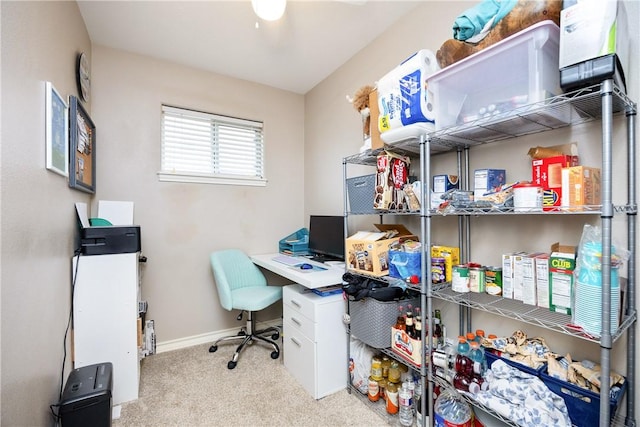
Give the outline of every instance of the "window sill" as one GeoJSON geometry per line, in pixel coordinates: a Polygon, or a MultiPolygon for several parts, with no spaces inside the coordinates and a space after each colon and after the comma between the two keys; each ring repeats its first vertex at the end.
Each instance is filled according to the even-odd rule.
{"type": "Polygon", "coordinates": [[[160,182],[176,182],[189,183],[212,184],[228,185],[251,186],[258,186],[262,187],[266,186],[267,180],[263,179],[231,176],[216,176],[192,174],[169,173],[165,172],[158,172],[158,177],[160,182]]]}

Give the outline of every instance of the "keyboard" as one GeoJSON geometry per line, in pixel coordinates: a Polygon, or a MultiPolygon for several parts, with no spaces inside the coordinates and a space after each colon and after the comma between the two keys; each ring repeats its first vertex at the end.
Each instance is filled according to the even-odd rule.
{"type": "Polygon", "coordinates": [[[289,266],[293,266],[298,265],[304,262],[305,261],[297,257],[281,254],[274,257],[273,260],[289,266]]]}

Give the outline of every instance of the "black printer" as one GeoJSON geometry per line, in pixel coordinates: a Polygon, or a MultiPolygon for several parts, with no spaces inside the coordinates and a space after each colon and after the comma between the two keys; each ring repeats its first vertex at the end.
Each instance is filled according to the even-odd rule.
{"type": "Polygon", "coordinates": [[[83,255],[97,255],[127,253],[133,253],[141,251],[141,247],[140,226],[93,226],[91,227],[85,227],[80,229],[80,250],[83,255]]]}
{"type": "Polygon", "coordinates": [[[110,427],[112,423],[112,371],[113,367],[111,362],[105,362],[75,369],[69,374],[60,403],[59,413],[61,420],[62,427],[110,427]]]}

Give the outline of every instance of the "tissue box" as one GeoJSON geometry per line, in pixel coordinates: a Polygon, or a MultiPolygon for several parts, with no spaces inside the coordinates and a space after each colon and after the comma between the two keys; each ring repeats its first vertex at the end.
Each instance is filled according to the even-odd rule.
{"type": "Polygon", "coordinates": [[[544,21],[529,27],[435,73],[427,79],[428,93],[427,97],[434,105],[436,130],[466,123],[485,118],[489,120],[497,115],[526,104],[542,101],[550,96],[560,94],[558,63],[559,27],[551,21],[544,21]]]}
{"type": "Polygon", "coordinates": [[[585,87],[602,81],[608,78],[613,78],[617,85],[626,90],[624,69],[628,69],[629,62],[629,35],[627,17],[624,2],[620,1],[583,1],[561,10],[560,22],[561,30],[559,42],[559,53],[560,85],[566,90],[581,87],[585,87]]]}

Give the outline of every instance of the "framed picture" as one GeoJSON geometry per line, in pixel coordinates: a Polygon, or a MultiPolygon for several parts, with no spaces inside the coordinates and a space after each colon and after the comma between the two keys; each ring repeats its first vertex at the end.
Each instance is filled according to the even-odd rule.
{"type": "Polygon", "coordinates": [[[96,185],[96,129],[94,123],[76,96],[70,96],[69,103],[69,187],[90,193],[95,193],[96,185]]]}
{"type": "Polygon", "coordinates": [[[64,176],[68,176],[69,155],[68,110],[68,105],[53,86],[51,82],[46,82],[46,110],[45,114],[46,118],[46,168],[54,172],[64,176]]]}

